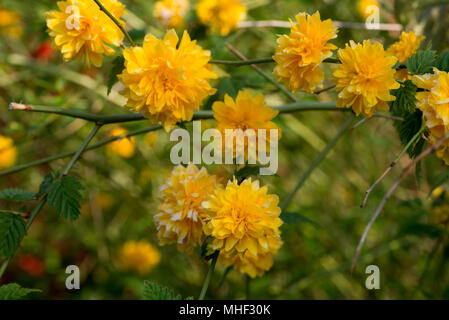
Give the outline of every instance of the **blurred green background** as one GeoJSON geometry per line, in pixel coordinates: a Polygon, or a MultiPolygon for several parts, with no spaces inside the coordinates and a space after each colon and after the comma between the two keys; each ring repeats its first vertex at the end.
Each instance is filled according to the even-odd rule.
{"type": "MultiPolygon", "coordinates": [[[[392,120],[374,118],[347,132],[294,198],[282,230],[283,245],[271,270],[263,276],[251,281],[250,290],[252,299],[436,299],[449,298],[447,222],[444,217],[449,215],[444,185],[431,195],[432,188],[448,168],[432,155],[422,162],[422,182],[419,187],[414,174],[406,178],[388,202],[382,215],[371,231],[354,274],[349,276],[350,261],[370,215],[409,160],[407,155],[373,192],[366,208],[359,208],[365,191],[389,165],[402,148],[392,120]],[[380,266],[381,289],[369,291],[365,287],[365,267],[372,264],[380,266]],[[315,223],[304,222],[304,216],[315,223]]],[[[76,222],[65,220],[47,207],[39,214],[2,279],[2,283],[16,282],[43,291],[29,296],[38,299],[138,299],[142,297],[143,279],[152,280],[169,287],[184,296],[198,296],[208,266],[196,254],[191,256],[178,252],[175,246],[159,247],[152,216],[157,212],[159,188],[172,168],[169,158],[171,144],[166,133],[162,131],[150,136],[136,136],[133,156],[124,157],[105,147],[85,153],[72,172],[84,185],[82,214],[76,222]],[[160,251],[160,262],[146,275],[124,268],[120,260],[123,245],[130,241],[147,241],[160,251]],[[65,267],[74,264],[81,268],[81,289],[70,291],[65,288],[65,267]]],[[[18,164],[77,149],[92,127],[84,121],[55,115],[7,111],[9,103],[14,102],[82,109],[93,113],[112,114],[123,113],[123,99],[115,86],[111,94],[107,96],[105,84],[113,57],[106,57],[101,69],[88,68],[77,62],[63,63],[59,52],[49,50],[45,21],[45,12],[56,9],[56,0],[28,1],[0,0],[0,6],[19,13],[22,35],[12,37],[0,32],[0,134],[12,138],[18,150],[18,164]]],[[[276,120],[284,132],[279,147],[279,176],[261,178],[262,183],[270,185],[270,190],[283,200],[343,122],[345,115],[338,112],[310,112],[279,116],[276,120]]],[[[381,1],[381,23],[398,23],[427,37],[426,42],[439,51],[447,49],[449,24],[448,7],[444,1],[390,1],[381,1]]],[[[289,32],[280,28],[252,28],[237,30],[228,36],[211,35],[197,23],[192,2],[186,27],[204,48],[211,49],[214,59],[236,59],[223,45],[227,41],[251,59],[273,55],[277,35],[289,32]]],[[[243,0],[249,9],[247,20],[286,20],[302,10],[311,13],[319,9],[322,17],[340,21],[364,22],[356,1],[344,0],[309,1],[289,0],[243,0]]],[[[223,67],[224,76],[214,83],[220,92],[204,103],[203,110],[226,93],[235,96],[239,89],[247,88],[264,93],[271,106],[288,103],[284,96],[249,67],[223,67]]],[[[132,34],[137,38],[150,31],[158,36],[164,34],[152,16],[154,1],[123,0],[130,14],[125,19],[134,30],[132,34]]],[[[0,188],[15,187],[36,191],[47,172],[61,169],[69,159],[62,159],[0,178],[0,188]]],[[[246,296],[244,276],[231,271],[220,288],[219,283],[225,269],[219,266],[211,283],[208,299],[240,299],[246,296]]],[[[333,43],[341,47],[350,40],[376,39],[388,46],[398,38],[398,32],[351,29],[341,29],[333,43]]],[[[318,96],[302,93],[296,95],[304,100],[336,101],[335,91],[328,91],[318,96]]],[[[234,167],[211,165],[207,170],[230,179],[234,167]]],[[[26,212],[32,210],[34,203],[19,209],[16,203],[0,202],[0,208],[26,212]]],[[[129,131],[149,126],[145,120],[121,126],[129,131]]],[[[96,139],[105,138],[113,127],[103,127],[96,139]]],[[[268,72],[272,72],[273,64],[261,65],[268,72]]],[[[331,75],[331,68],[325,66],[327,78],[331,75]]]]}

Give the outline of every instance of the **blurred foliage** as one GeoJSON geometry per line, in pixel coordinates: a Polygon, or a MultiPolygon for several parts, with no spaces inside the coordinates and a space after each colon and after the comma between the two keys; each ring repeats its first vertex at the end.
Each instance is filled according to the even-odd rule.
{"type": "MultiPolygon", "coordinates": [[[[283,245],[273,267],[266,275],[251,281],[251,299],[364,299],[449,298],[449,280],[446,271],[449,252],[447,221],[441,217],[449,213],[446,194],[446,181],[440,177],[448,168],[433,156],[422,161],[423,184],[419,189],[413,176],[406,178],[385,207],[384,213],[371,232],[354,275],[349,275],[350,262],[358,240],[372,212],[408,160],[404,158],[373,192],[365,209],[359,208],[365,192],[401,150],[401,140],[391,119],[374,118],[346,134],[294,198],[282,229],[283,245]],[[365,290],[365,266],[377,264],[381,272],[381,290],[365,290]]],[[[170,288],[182,297],[197,296],[208,268],[198,253],[190,256],[178,252],[175,246],[158,247],[152,216],[157,212],[159,188],[172,167],[168,159],[172,143],[163,131],[150,136],[136,136],[134,156],[123,158],[102,148],[85,153],[72,172],[84,187],[79,220],[70,221],[58,216],[52,208],[45,207],[33,224],[14,259],[2,279],[2,283],[18,282],[23,286],[43,290],[30,298],[74,299],[144,298],[144,280],[153,281],[170,288]],[[121,270],[118,255],[123,244],[132,240],[145,240],[157,247],[161,254],[161,262],[146,275],[121,270]],[[74,264],[81,268],[81,291],[65,289],[65,267],[74,264]]],[[[18,164],[78,148],[91,129],[85,121],[49,114],[9,112],[7,108],[11,101],[40,105],[71,107],[102,114],[122,113],[123,98],[118,94],[119,86],[115,83],[109,96],[105,85],[117,58],[107,57],[101,69],[88,68],[77,62],[63,63],[59,53],[51,54],[43,47],[48,39],[45,23],[45,12],[56,7],[54,0],[28,2],[0,0],[1,6],[21,13],[24,32],[21,38],[0,37],[0,134],[13,138],[19,151],[18,164]]],[[[345,116],[339,113],[310,112],[282,116],[275,120],[284,129],[279,149],[280,165],[277,176],[261,178],[263,184],[270,184],[270,190],[284,199],[327,142],[333,137],[345,116]]],[[[382,2],[381,18],[384,23],[398,22],[425,35],[433,50],[440,52],[448,47],[449,18],[447,1],[423,1],[390,0],[382,2]]],[[[211,49],[214,59],[235,59],[224,46],[227,41],[247,56],[252,58],[272,56],[277,35],[288,31],[280,28],[258,28],[238,30],[225,38],[211,34],[197,23],[192,9],[187,20],[189,32],[203,47],[211,49]]],[[[349,0],[246,0],[249,9],[248,20],[286,20],[298,12],[320,10],[322,17],[341,21],[364,22],[357,10],[357,1],[349,0]]],[[[278,105],[288,101],[250,67],[221,67],[221,77],[214,85],[220,90],[205,102],[203,109],[210,109],[213,102],[227,93],[234,97],[241,87],[263,92],[270,105],[278,105]]],[[[69,159],[63,159],[0,178],[0,188],[19,188],[37,192],[46,173],[60,171],[69,159]]],[[[152,11],[155,1],[127,0],[128,24],[134,28],[132,35],[139,42],[148,31],[158,36],[164,33],[154,22],[152,11]]],[[[231,270],[222,284],[220,280],[227,269],[219,267],[212,280],[207,297],[221,299],[245,298],[245,278],[231,270]]],[[[372,30],[342,29],[334,43],[340,47],[350,40],[376,39],[388,45],[397,39],[398,33],[372,30]]],[[[335,101],[335,92],[329,90],[318,97],[299,92],[298,98],[308,100],[335,101]]],[[[209,166],[208,171],[229,179],[235,170],[234,166],[209,166]]],[[[148,126],[146,120],[122,125],[129,131],[148,126]]],[[[11,200],[0,200],[0,208],[7,210],[17,209],[11,200]]],[[[36,201],[30,201],[19,210],[25,214],[34,208],[36,201]]],[[[112,128],[101,129],[97,139],[106,138],[112,128]]],[[[261,66],[268,72],[272,72],[273,64],[261,66]]],[[[325,71],[328,78],[332,71],[326,64],[325,71]]],[[[147,283],[146,293],[156,290],[147,283]]],[[[208,119],[203,127],[213,125],[208,119]]]]}

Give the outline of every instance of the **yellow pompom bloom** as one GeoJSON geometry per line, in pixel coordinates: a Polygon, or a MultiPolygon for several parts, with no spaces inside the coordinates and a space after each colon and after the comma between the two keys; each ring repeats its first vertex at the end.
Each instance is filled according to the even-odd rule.
{"type": "Polygon", "coordinates": [[[374,6],[380,9],[380,5],[378,1],[376,0],[359,0],[357,6],[359,13],[362,17],[367,18],[373,13],[370,7],[372,7],[374,6]]]}
{"type": "Polygon", "coordinates": [[[296,17],[297,25],[291,21],[291,31],[289,35],[281,35],[277,41],[278,45],[274,56],[273,57],[277,64],[273,73],[278,81],[282,82],[293,92],[303,89],[308,92],[313,92],[316,87],[322,87],[322,83],[324,78],[324,73],[318,65],[331,56],[333,50],[338,48],[334,45],[327,42],[330,40],[337,37],[337,30],[330,19],[322,21],[320,17],[320,13],[316,12],[312,16],[305,13],[299,13],[296,17]]]}
{"type": "MultiPolygon", "coordinates": [[[[92,64],[98,67],[102,65],[103,55],[113,55],[115,52],[111,45],[115,46],[119,46],[124,36],[118,27],[98,6],[93,0],[69,0],[56,2],[60,11],[52,11],[47,13],[47,24],[50,36],[54,38],[54,43],[57,49],[61,50],[64,61],[70,61],[76,58],[85,60],[88,65],[92,64]]],[[[120,23],[124,25],[124,21],[120,20],[121,16],[126,13],[125,6],[116,0],[102,0],[101,2],[104,6],[120,23]]]]}
{"type": "Polygon", "coordinates": [[[171,130],[178,121],[190,121],[193,116],[194,110],[198,110],[203,100],[217,91],[209,85],[209,80],[218,77],[211,69],[209,62],[211,55],[210,51],[204,50],[192,40],[186,30],[178,46],[179,39],[174,30],[169,30],[161,41],[150,34],[146,36],[142,47],[132,47],[124,50],[125,68],[123,72],[119,77],[126,87],[123,93],[128,100],[125,107],[141,113],[154,122],[161,122],[167,132],[171,130]]]}
{"type": "Polygon", "coordinates": [[[399,60],[397,61],[402,63],[407,61],[407,59],[411,57],[417,52],[425,38],[425,36],[418,36],[412,31],[408,32],[402,32],[401,37],[400,35],[400,40],[395,43],[388,48],[387,54],[394,56],[399,60]]]}
{"type": "Polygon", "coordinates": [[[203,222],[206,216],[201,204],[215,189],[220,187],[216,177],[208,174],[205,168],[199,169],[194,164],[190,164],[186,167],[180,166],[175,167],[167,181],[161,188],[162,195],[160,199],[159,213],[155,215],[154,219],[158,232],[158,237],[161,245],[173,243],[177,243],[179,250],[190,252],[198,245],[204,241],[205,237],[203,230],[203,222]]]}
{"type": "MultiPolygon", "coordinates": [[[[245,150],[244,159],[248,160],[248,141],[253,141],[256,145],[252,145],[253,150],[257,152],[257,147],[257,143],[262,144],[259,139],[266,139],[266,148],[269,148],[270,140],[270,129],[274,129],[278,130],[278,139],[280,139],[281,133],[281,129],[271,120],[277,116],[279,111],[267,106],[263,94],[259,94],[255,96],[250,91],[239,91],[235,102],[227,93],[224,98],[224,102],[218,101],[213,104],[212,108],[214,112],[214,117],[216,121],[216,128],[221,132],[224,141],[226,139],[226,135],[233,132],[226,133],[226,129],[241,129],[236,138],[236,143],[232,145],[234,158],[240,156],[237,150],[245,150]],[[258,129],[266,129],[265,137],[259,136],[258,129]],[[248,139],[245,139],[245,131],[247,130],[248,139]],[[254,136],[255,139],[251,139],[251,135],[254,136]],[[243,145],[243,148],[238,147],[243,145]]],[[[224,149],[227,146],[223,140],[222,145],[224,149]]]]}
{"type": "Polygon", "coordinates": [[[125,137],[128,132],[128,130],[118,127],[114,129],[109,133],[109,137],[121,137],[120,139],[108,144],[107,149],[110,153],[116,154],[124,158],[129,158],[133,156],[135,151],[135,137],[125,137]]]}
{"type": "Polygon", "coordinates": [[[11,167],[15,165],[17,157],[17,150],[15,146],[14,145],[13,139],[0,135],[0,170],[6,169],[11,167]]]}
{"type": "Polygon", "coordinates": [[[233,30],[237,27],[238,23],[246,18],[247,9],[241,1],[237,0],[200,0],[197,4],[196,10],[200,21],[202,23],[210,26],[212,32],[219,33],[224,36],[228,35],[233,30]]]}
{"type": "Polygon", "coordinates": [[[0,34],[8,36],[17,38],[21,37],[23,33],[23,29],[21,24],[22,20],[19,14],[16,12],[0,8],[0,34]]]}
{"type": "MultiPolygon", "coordinates": [[[[434,74],[414,75],[412,81],[417,87],[426,90],[417,93],[416,98],[418,99],[417,106],[423,113],[426,122],[426,126],[429,131],[428,139],[430,143],[434,144],[449,132],[449,74],[434,68],[434,74]]],[[[446,164],[449,165],[449,142],[445,141],[436,152],[438,158],[443,159],[446,164]]]]}
{"type": "Polygon", "coordinates": [[[202,204],[211,217],[205,227],[206,234],[213,237],[210,249],[215,250],[220,250],[219,261],[226,266],[232,265],[237,271],[247,274],[251,277],[260,276],[266,271],[270,269],[273,263],[272,256],[277,253],[282,244],[279,227],[283,224],[279,217],[282,210],[278,207],[279,199],[277,195],[267,194],[268,186],[260,187],[258,181],[245,180],[239,185],[235,177],[233,182],[229,181],[225,189],[219,189],[202,204]]]}
{"type": "Polygon", "coordinates": [[[121,269],[137,273],[142,276],[146,275],[148,273],[160,262],[161,256],[158,250],[154,247],[148,242],[144,241],[129,241],[124,244],[120,250],[118,258],[119,265],[121,269]]]}
{"type": "Polygon", "coordinates": [[[376,110],[389,110],[388,101],[395,101],[395,97],[390,94],[390,90],[399,88],[400,84],[394,79],[395,71],[392,67],[396,64],[397,58],[391,56],[387,56],[382,44],[376,42],[364,41],[362,45],[351,41],[349,45],[347,44],[345,49],[339,49],[338,54],[341,64],[335,68],[333,75],[339,92],[337,103],[337,107],[351,107],[357,115],[361,114],[368,118],[371,117],[376,110]]]}
{"type": "Polygon", "coordinates": [[[188,10],[189,6],[189,0],[162,0],[157,2],[156,3],[154,9],[154,16],[163,27],[167,29],[174,28],[178,28],[184,25],[184,17],[188,10]]]}

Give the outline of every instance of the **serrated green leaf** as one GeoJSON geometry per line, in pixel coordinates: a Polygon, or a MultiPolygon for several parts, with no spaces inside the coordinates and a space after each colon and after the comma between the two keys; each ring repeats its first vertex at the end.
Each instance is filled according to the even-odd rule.
{"type": "Polygon", "coordinates": [[[4,285],[0,287],[0,300],[17,300],[31,293],[36,292],[40,292],[42,291],[38,289],[34,289],[24,288],[19,285],[15,283],[11,283],[11,284],[4,285]]]}
{"type": "Polygon", "coordinates": [[[432,72],[432,67],[435,61],[436,57],[436,51],[429,49],[425,49],[427,50],[417,52],[416,54],[411,57],[407,59],[407,63],[406,63],[408,71],[414,74],[418,75],[432,72]]]}
{"type": "Polygon", "coordinates": [[[0,190],[0,199],[16,201],[20,202],[25,201],[27,201],[35,199],[35,193],[20,189],[13,188],[9,188],[9,189],[0,190]]]}
{"type": "Polygon", "coordinates": [[[58,180],[54,181],[50,187],[48,193],[48,200],[49,206],[54,207],[58,213],[68,219],[72,220],[77,219],[80,213],[80,201],[82,198],[80,192],[83,188],[81,184],[74,177],[70,176],[65,176],[58,180]]]}
{"type": "Polygon", "coordinates": [[[446,52],[441,53],[438,57],[433,65],[435,67],[439,70],[442,71],[449,72],[449,53],[448,51],[444,51],[446,52]]]}
{"type": "MultiPolygon", "coordinates": [[[[401,115],[404,119],[403,121],[396,121],[394,124],[399,134],[401,142],[404,146],[421,130],[422,124],[422,112],[418,109],[413,113],[405,113],[401,115]]],[[[425,142],[425,141],[421,136],[407,151],[410,157],[413,158],[420,154],[422,152],[425,142]]],[[[396,116],[398,114],[392,113],[396,116]]]]}
{"type": "Polygon", "coordinates": [[[143,293],[144,299],[149,300],[182,300],[182,296],[178,294],[177,296],[173,291],[166,287],[160,285],[155,282],[149,281],[144,281],[144,288],[143,293]]]}
{"type": "Polygon", "coordinates": [[[22,239],[26,233],[26,225],[25,221],[23,217],[3,210],[0,214],[0,256],[5,258],[11,256],[15,251],[19,245],[22,239]]]}
{"type": "Polygon", "coordinates": [[[415,112],[417,99],[416,98],[417,87],[409,80],[407,80],[397,89],[391,91],[391,94],[396,97],[396,100],[391,102],[391,110],[394,115],[402,117],[407,113],[411,113],[415,112]]]}
{"type": "Polygon", "coordinates": [[[111,69],[108,75],[108,78],[106,82],[107,90],[107,92],[108,96],[113,86],[118,80],[117,75],[123,72],[125,60],[123,56],[119,55],[113,60],[111,69]]]}
{"type": "Polygon", "coordinates": [[[42,195],[48,191],[54,179],[54,177],[52,173],[50,171],[45,177],[39,188],[39,190],[36,195],[36,198],[40,198],[42,195]]]}

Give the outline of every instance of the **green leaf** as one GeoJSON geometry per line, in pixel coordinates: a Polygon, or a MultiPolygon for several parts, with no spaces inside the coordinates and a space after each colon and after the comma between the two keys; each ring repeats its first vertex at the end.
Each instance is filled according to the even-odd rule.
{"type": "Polygon", "coordinates": [[[106,82],[107,88],[107,94],[109,95],[110,92],[113,86],[118,80],[117,75],[123,72],[125,60],[124,58],[121,54],[120,56],[118,56],[113,60],[111,69],[109,73],[108,78],[106,82]]]}
{"type": "MultiPolygon", "coordinates": [[[[401,142],[404,146],[414,137],[421,128],[422,124],[422,112],[418,109],[413,113],[406,113],[401,115],[404,119],[404,121],[396,121],[394,124],[399,134],[401,142]]],[[[425,142],[425,141],[421,136],[407,151],[410,157],[413,158],[420,154],[422,152],[425,142]]],[[[394,111],[393,114],[398,115],[394,113],[394,111]]]]}
{"type": "Polygon", "coordinates": [[[23,217],[3,210],[0,214],[0,256],[5,258],[11,256],[15,251],[19,245],[22,239],[26,233],[26,225],[25,221],[23,217]]]}
{"type": "Polygon", "coordinates": [[[444,51],[446,52],[441,53],[435,62],[433,66],[437,68],[438,70],[442,71],[449,72],[449,53],[448,51],[444,51]]]}
{"type": "Polygon", "coordinates": [[[13,188],[9,188],[9,189],[0,190],[0,199],[16,201],[20,202],[25,201],[27,201],[35,199],[35,193],[20,189],[13,188]]]}
{"type": "Polygon", "coordinates": [[[143,293],[144,299],[149,300],[182,300],[182,296],[178,294],[177,296],[173,291],[166,287],[160,285],[155,282],[149,281],[144,281],[144,288],[143,293]]]}
{"type": "Polygon", "coordinates": [[[396,97],[396,100],[391,102],[391,110],[394,115],[403,117],[406,113],[411,113],[415,112],[417,99],[416,98],[417,87],[410,80],[406,80],[399,88],[391,91],[391,94],[396,97]]]}
{"type": "Polygon", "coordinates": [[[260,166],[250,166],[246,165],[246,166],[238,170],[234,173],[235,178],[239,180],[241,179],[245,179],[252,176],[258,176],[260,171],[260,166]]]}
{"type": "Polygon", "coordinates": [[[316,222],[298,213],[294,212],[286,212],[281,214],[281,218],[285,224],[305,223],[309,223],[315,226],[319,226],[320,225],[316,222]]]}
{"type": "Polygon", "coordinates": [[[419,75],[432,72],[432,67],[436,58],[436,52],[430,49],[426,49],[426,50],[418,52],[411,57],[407,59],[407,69],[413,74],[419,75]]]}
{"type": "Polygon", "coordinates": [[[50,186],[48,194],[48,200],[49,206],[54,207],[58,213],[68,219],[72,220],[77,219],[80,213],[80,203],[79,203],[82,199],[81,195],[79,191],[83,189],[82,185],[74,177],[70,176],[65,176],[58,180],[57,180],[50,186]]]}
{"type": "Polygon", "coordinates": [[[4,285],[0,287],[0,300],[17,300],[29,294],[30,293],[36,292],[40,292],[42,291],[38,289],[34,289],[24,288],[19,285],[15,283],[11,283],[11,284],[4,285]]]}
{"type": "Polygon", "coordinates": [[[45,177],[39,188],[39,190],[37,194],[36,193],[36,198],[40,198],[42,195],[48,191],[50,187],[53,182],[54,178],[53,174],[50,171],[45,177]]]}

